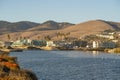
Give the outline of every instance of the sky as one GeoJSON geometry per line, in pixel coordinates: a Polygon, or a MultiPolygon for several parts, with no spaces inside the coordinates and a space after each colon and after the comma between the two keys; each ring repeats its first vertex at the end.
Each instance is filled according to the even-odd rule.
{"type": "Polygon", "coordinates": [[[95,20],[100,19],[108,21],[111,21],[120,22],[120,0],[0,0],[0,20],[2,20],[12,22],[25,21],[29,21],[41,23],[46,21],[48,20],[52,20],[58,22],[64,22],[79,23],[90,20],[95,20]]]}

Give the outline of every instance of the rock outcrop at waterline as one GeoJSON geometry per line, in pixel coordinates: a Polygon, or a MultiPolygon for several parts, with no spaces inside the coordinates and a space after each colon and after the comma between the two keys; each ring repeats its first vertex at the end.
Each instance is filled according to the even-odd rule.
{"type": "Polygon", "coordinates": [[[17,62],[17,58],[15,57],[8,56],[8,53],[6,52],[0,52],[0,80],[38,80],[36,76],[32,71],[26,70],[21,69],[17,62]]]}

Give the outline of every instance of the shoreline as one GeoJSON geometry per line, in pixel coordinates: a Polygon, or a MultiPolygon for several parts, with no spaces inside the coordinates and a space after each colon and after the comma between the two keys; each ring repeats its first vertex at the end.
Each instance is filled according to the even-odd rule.
{"type": "Polygon", "coordinates": [[[81,48],[71,48],[57,47],[52,47],[48,46],[40,47],[29,47],[29,46],[26,48],[22,47],[24,48],[21,47],[19,48],[10,48],[12,49],[5,48],[1,48],[0,51],[6,52],[10,53],[8,52],[22,52],[24,50],[42,50],[51,51],[56,50],[54,51],[59,51],[68,50],[66,51],[70,50],[72,50],[75,51],[73,50],[80,51],[100,51],[110,53],[116,53],[114,54],[118,53],[119,55],[120,51],[120,48],[106,49],[108,48],[83,48],[85,47],[81,48]]]}

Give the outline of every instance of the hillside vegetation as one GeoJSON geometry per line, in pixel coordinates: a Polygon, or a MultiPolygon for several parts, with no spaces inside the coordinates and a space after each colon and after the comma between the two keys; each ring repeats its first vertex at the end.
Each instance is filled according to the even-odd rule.
{"type": "Polygon", "coordinates": [[[26,37],[32,39],[37,39],[39,37],[41,39],[45,38],[44,37],[49,35],[51,38],[55,40],[56,39],[61,38],[57,36],[57,33],[62,33],[64,34],[71,33],[67,36],[72,37],[80,38],[86,36],[86,35],[95,34],[102,32],[106,30],[112,30],[119,31],[120,29],[120,23],[116,22],[107,21],[101,20],[93,20],[89,21],[77,24],[68,23],[66,22],[60,23],[53,21],[47,21],[41,24],[37,23],[23,22],[14,23],[18,25],[19,26],[15,26],[14,27],[13,23],[3,21],[2,24],[0,21],[0,31],[2,35],[0,35],[0,39],[3,40],[8,40],[8,37],[7,36],[9,31],[11,33],[8,35],[10,35],[12,40],[19,39],[19,37],[26,37]],[[9,27],[11,26],[8,27],[8,24],[12,24],[13,26],[9,27]],[[20,25],[23,23],[24,23],[24,25],[20,25]],[[2,33],[6,33],[7,34],[2,34],[2,33]],[[26,26],[27,24],[27,28],[26,26]]]}

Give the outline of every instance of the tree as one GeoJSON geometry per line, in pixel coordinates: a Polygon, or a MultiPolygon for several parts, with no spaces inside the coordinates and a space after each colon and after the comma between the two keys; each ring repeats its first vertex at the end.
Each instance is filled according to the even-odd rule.
{"type": "Polygon", "coordinates": [[[68,37],[69,34],[70,36],[70,32],[66,33],[58,32],[56,34],[58,39],[59,35],[60,36],[62,40],[69,38],[68,37]]]}
{"type": "Polygon", "coordinates": [[[24,37],[20,36],[20,40],[24,37]]]}
{"type": "Polygon", "coordinates": [[[48,35],[43,38],[46,40],[51,40],[51,37],[48,35]]]}
{"type": "Polygon", "coordinates": [[[9,41],[11,38],[11,36],[8,34],[7,36],[9,41]]]}
{"type": "Polygon", "coordinates": [[[38,40],[40,39],[40,36],[37,36],[38,40]]]}
{"type": "Polygon", "coordinates": [[[70,32],[69,32],[65,34],[64,33],[64,37],[67,41],[69,34],[70,36],[70,32]]]}

